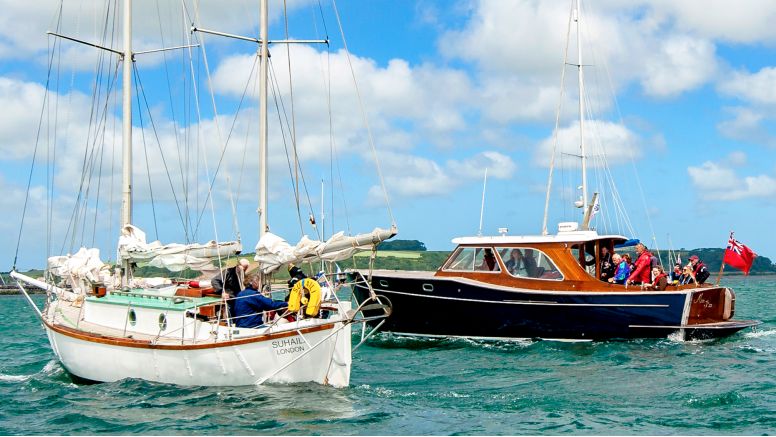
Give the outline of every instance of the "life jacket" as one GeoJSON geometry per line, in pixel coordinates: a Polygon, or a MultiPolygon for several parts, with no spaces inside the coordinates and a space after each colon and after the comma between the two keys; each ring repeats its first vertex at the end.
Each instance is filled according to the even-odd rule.
{"type": "Polygon", "coordinates": [[[308,278],[304,278],[296,283],[292,288],[289,296],[288,305],[289,312],[299,313],[301,306],[306,305],[304,313],[308,316],[317,316],[320,310],[321,296],[321,289],[320,284],[316,281],[308,278]]]}

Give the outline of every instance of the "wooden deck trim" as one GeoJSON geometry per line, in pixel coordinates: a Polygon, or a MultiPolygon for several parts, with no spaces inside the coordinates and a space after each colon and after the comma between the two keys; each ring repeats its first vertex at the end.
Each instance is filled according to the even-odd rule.
{"type": "Polygon", "coordinates": [[[153,344],[149,341],[145,340],[139,340],[127,338],[106,336],[101,334],[86,332],[58,324],[53,324],[46,320],[43,320],[46,327],[57,333],[73,338],[90,342],[118,346],[136,348],[166,350],[186,350],[205,349],[227,347],[257,342],[260,342],[289,337],[298,335],[299,331],[303,334],[327,330],[333,328],[336,323],[329,323],[317,326],[304,328],[297,330],[266,334],[258,336],[228,341],[200,343],[183,345],[179,344],[175,345],[169,344],[153,344]]]}

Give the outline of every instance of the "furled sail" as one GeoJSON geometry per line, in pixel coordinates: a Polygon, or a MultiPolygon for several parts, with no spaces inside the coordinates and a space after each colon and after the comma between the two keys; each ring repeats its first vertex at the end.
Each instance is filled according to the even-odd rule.
{"type": "Polygon", "coordinates": [[[347,236],[342,232],[336,233],[325,242],[309,239],[305,234],[296,245],[292,246],[279,236],[268,232],[257,242],[255,259],[264,273],[269,273],[284,265],[291,263],[312,262],[323,260],[328,261],[336,261],[349,258],[359,251],[368,250],[375,244],[393,237],[396,233],[396,229],[387,230],[376,227],[371,233],[360,234],[355,236],[347,236]]]}
{"type": "Polygon", "coordinates": [[[158,241],[147,243],[145,233],[137,227],[132,225],[125,225],[118,243],[118,259],[123,260],[128,260],[132,262],[142,262],[152,266],[166,269],[174,272],[181,271],[187,268],[203,272],[211,272],[217,270],[212,261],[213,258],[233,256],[240,253],[242,249],[241,243],[235,241],[218,243],[212,240],[204,244],[170,244],[164,245],[158,241]]]}
{"type": "Polygon", "coordinates": [[[82,247],[79,251],[72,255],[54,256],[48,258],[47,268],[50,273],[65,280],[65,285],[69,286],[72,291],[58,293],[60,297],[66,300],[73,300],[75,296],[84,294],[91,289],[92,284],[98,283],[102,283],[112,288],[112,278],[110,265],[101,262],[99,249],[93,248],[89,249],[82,247]]]}

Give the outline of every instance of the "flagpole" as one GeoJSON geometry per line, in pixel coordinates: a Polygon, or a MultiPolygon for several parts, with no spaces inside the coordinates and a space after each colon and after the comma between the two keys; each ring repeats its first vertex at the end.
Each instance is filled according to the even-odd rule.
{"type": "MultiPolygon", "coordinates": [[[[717,279],[716,278],[715,286],[717,286],[720,284],[721,278],[723,274],[725,264],[724,261],[724,251],[723,253],[723,257],[722,259],[720,268],[717,279]]],[[[730,233],[729,240],[730,242],[733,238],[734,232],[732,231],[730,233]]]]}

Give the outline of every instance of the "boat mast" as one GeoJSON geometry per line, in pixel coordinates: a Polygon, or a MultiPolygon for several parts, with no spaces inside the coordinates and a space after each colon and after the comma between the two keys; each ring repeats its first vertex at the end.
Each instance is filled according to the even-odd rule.
{"type": "Polygon", "coordinates": [[[576,12],[575,21],[577,25],[578,71],[579,93],[579,120],[581,167],[582,175],[582,181],[581,185],[582,193],[582,204],[583,212],[586,211],[588,203],[587,190],[587,174],[586,161],[587,161],[584,137],[584,87],[583,62],[582,53],[580,16],[581,10],[581,0],[576,0],[576,12]]]}
{"type": "MultiPolygon", "coordinates": [[[[122,229],[132,221],[132,105],[131,101],[132,73],[133,60],[131,34],[132,28],[132,0],[124,0],[123,23],[123,37],[124,47],[122,59],[123,63],[122,83],[123,121],[123,161],[122,165],[123,173],[122,186],[121,225],[122,229]]],[[[127,286],[130,273],[130,260],[124,260],[122,270],[127,286]]]]}
{"type": "Polygon", "coordinates": [[[260,195],[258,212],[259,214],[259,240],[268,230],[267,218],[268,174],[268,150],[267,146],[268,138],[267,105],[267,85],[268,63],[268,0],[262,0],[260,8],[260,55],[259,86],[260,124],[259,171],[260,175],[259,182],[260,195]]]}

